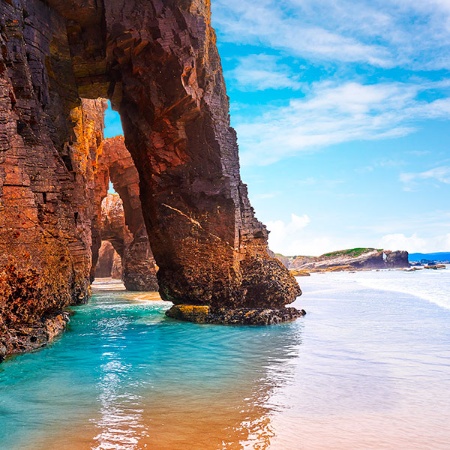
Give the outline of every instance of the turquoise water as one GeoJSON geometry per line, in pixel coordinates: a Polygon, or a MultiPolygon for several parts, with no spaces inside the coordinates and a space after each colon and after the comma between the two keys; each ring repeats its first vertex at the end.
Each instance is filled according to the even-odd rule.
{"type": "Polygon", "coordinates": [[[36,353],[19,356],[0,365],[0,448],[9,450],[24,449],[271,449],[279,450],[372,449],[448,449],[450,440],[450,300],[450,270],[445,271],[338,273],[299,278],[304,294],[297,302],[308,314],[296,323],[270,327],[238,327],[198,325],[173,321],[163,316],[168,305],[148,295],[109,291],[96,292],[90,304],[76,308],[67,333],[52,345],[36,353]]]}
{"type": "Polygon", "coordinates": [[[145,448],[146,444],[155,444],[157,448],[182,448],[194,442],[202,448],[219,448],[223,441],[248,441],[256,429],[255,441],[260,440],[264,432],[264,424],[257,424],[262,412],[255,413],[277,383],[277,378],[283,379],[286,374],[286,363],[297,355],[301,339],[301,322],[277,327],[231,327],[200,325],[177,322],[165,317],[164,312],[168,307],[165,302],[135,300],[139,296],[116,292],[97,293],[89,305],[73,308],[76,312],[65,335],[50,347],[38,352],[17,357],[0,366],[0,428],[2,435],[0,447],[5,449],[92,448],[145,448]]]}

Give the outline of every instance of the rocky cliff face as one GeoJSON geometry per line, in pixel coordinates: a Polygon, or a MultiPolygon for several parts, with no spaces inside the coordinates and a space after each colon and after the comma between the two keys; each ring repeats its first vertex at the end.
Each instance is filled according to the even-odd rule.
{"type": "MultiPolygon", "coordinates": [[[[112,271],[114,260],[115,255],[117,253],[112,245],[109,241],[102,241],[101,247],[100,247],[98,255],[98,261],[95,270],[95,278],[105,278],[112,277],[112,271]]],[[[122,275],[122,271],[118,278],[121,279],[122,275]]]]}
{"type": "Polygon", "coordinates": [[[405,268],[409,267],[408,256],[408,252],[404,251],[393,251],[378,249],[367,248],[365,249],[357,249],[337,251],[317,257],[309,257],[301,256],[297,257],[291,261],[288,266],[291,270],[315,272],[319,271],[348,270],[361,270],[398,268],[405,268]]]}
{"type": "MultiPolygon", "coordinates": [[[[82,5],[74,0],[3,0],[0,11],[0,322],[2,354],[20,351],[32,344],[30,328],[42,329],[43,320],[57,317],[66,304],[82,302],[87,298],[91,271],[91,222],[95,219],[92,175],[96,168],[96,156],[101,145],[103,101],[91,101],[87,110],[83,110],[81,99],[109,98],[121,116],[125,133],[125,141],[139,172],[142,209],[154,256],[160,268],[158,275],[161,295],[172,302],[235,308],[243,307],[282,308],[301,292],[287,270],[267,254],[267,230],[255,217],[239,174],[238,150],[235,133],[229,124],[228,103],[213,31],[210,24],[210,0],[85,0],[82,5]]],[[[94,236],[93,256],[99,244],[94,236]]]]}
{"type": "Polygon", "coordinates": [[[97,149],[102,140],[104,103],[100,101],[86,101],[82,107],[70,68],[71,62],[65,20],[41,2],[5,2],[1,3],[0,28],[0,305],[0,355],[30,349],[43,344],[54,334],[52,323],[61,323],[62,312],[65,306],[86,301],[89,289],[88,273],[91,265],[90,238],[91,231],[93,174],[97,149]]]}
{"type": "Polygon", "coordinates": [[[158,278],[162,297],[175,303],[208,304],[217,307],[226,306],[231,308],[254,306],[278,308],[293,300],[301,291],[279,263],[267,255],[267,233],[265,227],[256,220],[248,200],[246,188],[240,181],[236,137],[229,125],[228,104],[213,32],[210,26],[209,3],[200,1],[174,2],[153,1],[151,10],[147,2],[137,0],[118,5],[115,1],[106,5],[106,24],[111,33],[109,43],[114,59],[114,69],[120,76],[120,101],[114,102],[121,115],[125,133],[125,142],[133,157],[140,175],[142,204],[152,250],[159,267],[158,278]],[[138,18],[132,11],[141,11],[138,18]]]}

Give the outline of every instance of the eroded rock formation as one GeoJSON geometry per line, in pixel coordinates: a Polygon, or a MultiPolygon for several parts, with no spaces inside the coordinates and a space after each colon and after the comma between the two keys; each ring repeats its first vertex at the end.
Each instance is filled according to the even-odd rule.
{"type": "MultiPolygon", "coordinates": [[[[112,272],[114,257],[117,253],[112,245],[109,241],[102,241],[101,247],[100,247],[98,255],[98,261],[95,270],[95,278],[106,278],[112,276],[112,272]]],[[[123,273],[120,273],[119,279],[121,279],[123,273]]]]}
{"type": "MultiPolygon", "coordinates": [[[[141,212],[140,219],[143,228],[137,227],[131,228],[137,234],[133,234],[126,220],[127,216],[124,210],[124,204],[121,197],[117,194],[108,194],[102,202],[101,227],[100,233],[103,240],[109,241],[119,256],[121,261],[121,276],[126,288],[133,291],[157,291],[158,287],[156,275],[156,267],[154,259],[151,253],[146,232],[141,212]]],[[[111,254],[111,261],[110,274],[112,270],[114,262],[111,254]]],[[[115,271],[119,269],[116,261],[115,271]]]]}
{"type": "MultiPolygon", "coordinates": [[[[210,18],[210,0],[85,0],[82,5],[74,0],[2,0],[0,14],[0,285],[1,329],[0,352],[4,354],[27,349],[34,329],[43,330],[45,320],[56,320],[66,305],[87,299],[91,269],[91,223],[94,217],[93,173],[102,136],[101,120],[94,120],[81,109],[81,98],[109,98],[122,117],[126,145],[139,171],[142,208],[152,250],[159,267],[158,278],[162,297],[178,304],[208,305],[212,308],[282,308],[300,294],[298,286],[285,268],[267,254],[267,230],[255,217],[240,177],[236,136],[229,123],[227,97],[210,18]]],[[[93,116],[102,116],[104,102],[89,102],[93,116]]]]}
{"type": "Polygon", "coordinates": [[[409,268],[408,251],[393,251],[380,249],[366,248],[351,249],[333,252],[316,257],[299,256],[289,261],[288,267],[302,276],[304,271],[313,272],[352,270],[367,270],[397,268],[409,268]]]}
{"type": "Polygon", "coordinates": [[[91,266],[91,223],[93,203],[93,174],[97,152],[102,140],[104,103],[100,101],[86,101],[83,109],[71,68],[71,58],[65,19],[40,1],[15,2],[1,1],[0,20],[0,302],[0,355],[28,350],[44,344],[62,328],[65,321],[64,307],[85,301],[89,292],[89,273],[91,266]]]}
{"type": "Polygon", "coordinates": [[[107,230],[101,230],[106,222],[100,218],[106,215],[123,214],[122,220],[126,226],[126,231],[132,239],[123,246],[117,246],[111,241],[122,259],[123,265],[123,280],[127,290],[140,291],[158,290],[155,261],[151,251],[141,206],[139,184],[139,176],[131,156],[125,145],[123,136],[104,140],[102,153],[99,157],[96,178],[96,204],[98,208],[94,225],[93,256],[94,267],[97,260],[97,248],[101,240],[110,239],[106,236],[107,230]],[[101,203],[106,198],[109,185],[110,180],[121,199],[121,206],[109,212],[104,209],[115,205],[111,202],[101,203]]]}

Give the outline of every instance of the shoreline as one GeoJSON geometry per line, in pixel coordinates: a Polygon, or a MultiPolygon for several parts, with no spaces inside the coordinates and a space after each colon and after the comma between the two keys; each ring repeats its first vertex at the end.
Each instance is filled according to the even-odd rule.
{"type": "Polygon", "coordinates": [[[443,311],[430,296],[433,291],[445,300],[449,288],[450,273],[443,271],[421,271],[412,277],[399,270],[363,271],[348,275],[344,272],[303,279],[303,295],[294,304],[309,311],[305,319],[278,327],[213,327],[166,320],[161,305],[150,302],[130,302],[124,292],[106,292],[78,310],[71,323],[70,336],[40,352],[26,355],[7,363],[0,373],[0,405],[4,413],[0,419],[0,426],[9,431],[3,444],[12,450],[29,448],[21,443],[33,443],[33,450],[80,449],[127,444],[125,439],[134,439],[136,449],[146,445],[163,449],[190,448],[196,443],[205,449],[221,448],[221,443],[252,448],[297,450],[301,449],[358,448],[384,450],[400,447],[415,450],[423,449],[425,443],[434,450],[446,450],[450,432],[446,425],[450,412],[445,393],[450,389],[448,374],[450,305],[443,311]],[[16,420],[19,413],[21,418],[20,428],[16,420]]]}
{"type": "Polygon", "coordinates": [[[358,268],[347,266],[335,266],[324,268],[302,269],[289,269],[291,274],[296,277],[302,277],[309,276],[313,273],[334,273],[345,272],[349,273],[364,272],[394,271],[399,271],[408,272],[426,270],[445,270],[449,268],[450,264],[441,263],[437,263],[430,266],[418,266],[385,268],[358,268]]]}

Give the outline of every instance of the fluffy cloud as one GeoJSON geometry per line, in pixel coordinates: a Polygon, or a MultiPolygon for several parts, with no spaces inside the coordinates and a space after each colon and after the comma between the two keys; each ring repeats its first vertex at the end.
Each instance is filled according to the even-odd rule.
{"type": "Polygon", "coordinates": [[[341,84],[332,84],[328,82],[314,83],[304,99],[292,99],[287,107],[269,108],[263,115],[246,119],[237,119],[236,129],[238,130],[242,164],[267,165],[297,153],[335,144],[357,140],[371,140],[402,136],[413,132],[412,121],[431,117],[447,119],[450,111],[450,98],[427,101],[418,100],[418,95],[434,87],[434,84],[407,84],[396,82],[369,85],[352,82],[345,82],[341,84]]]}
{"type": "Polygon", "coordinates": [[[256,91],[270,89],[287,89],[298,90],[301,86],[297,75],[291,74],[291,70],[288,66],[278,63],[278,58],[272,55],[257,54],[244,57],[238,59],[238,64],[236,68],[226,73],[226,76],[229,81],[234,81],[239,89],[246,91],[256,91]]]}
{"type": "Polygon", "coordinates": [[[267,227],[270,232],[269,237],[269,245],[272,250],[279,252],[286,250],[286,245],[298,238],[298,234],[311,223],[308,215],[299,216],[295,214],[291,214],[291,220],[287,223],[281,220],[271,221],[267,222],[267,227]]]}
{"type": "Polygon", "coordinates": [[[443,251],[450,249],[450,234],[448,234],[430,237],[422,237],[415,233],[409,236],[401,233],[397,233],[395,234],[389,234],[382,237],[377,243],[377,247],[386,249],[397,250],[406,250],[412,253],[427,253],[443,251]]]}
{"type": "Polygon", "coordinates": [[[385,49],[377,45],[362,43],[350,36],[346,36],[327,29],[310,21],[314,14],[307,17],[303,15],[302,6],[293,2],[281,2],[273,0],[261,0],[257,2],[250,0],[219,0],[213,3],[214,9],[213,17],[219,31],[221,39],[242,42],[255,45],[267,45],[273,48],[282,49],[293,55],[323,59],[339,60],[345,62],[368,62],[375,65],[384,66],[390,66],[392,58],[385,49]]]}
{"type": "Polygon", "coordinates": [[[309,216],[305,214],[301,216],[295,214],[291,214],[291,218],[289,222],[285,222],[281,220],[271,221],[267,221],[267,227],[270,232],[269,237],[269,246],[271,250],[288,256],[301,255],[308,255],[317,256],[330,251],[335,250],[356,247],[354,236],[338,236],[325,235],[315,230],[314,227],[310,227],[311,220],[309,216]]]}

